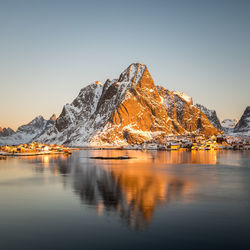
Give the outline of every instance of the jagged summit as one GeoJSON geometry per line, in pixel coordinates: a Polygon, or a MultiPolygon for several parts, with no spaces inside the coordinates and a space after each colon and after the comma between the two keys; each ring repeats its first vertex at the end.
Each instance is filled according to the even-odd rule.
{"type": "Polygon", "coordinates": [[[181,98],[186,102],[190,104],[191,105],[193,105],[193,102],[192,97],[189,96],[183,92],[180,92],[175,90],[174,89],[173,94],[177,95],[181,98]]]}
{"type": "Polygon", "coordinates": [[[96,81],[95,84],[97,85],[101,85],[102,86],[103,85],[100,81],[96,81]]]}
{"type": "Polygon", "coordinates": [[[53,114],[49,119],[49,120],[54,121],[57,119],[57,118],[56,114],[53,114]]]}
{"type": "Polygon", "coordinates": [[[121,82],[132,82],[133,84],[137,84],[140,80],[146,68],[146,65],[139,63],[133,63],[126,69],[122,72],[120,76],[118,81],[121,82]]]}
{"type": "Polygon", "coordinates": [[[221,123],[222,128],[224,132],[228,134],[232,134],[234,131],[234,129],[236,125],[238,122],[238,120],[236,119],[224,119],[221,123]]]}
{"type": "Polygon", "coordinates": [[[233,119],[227,118],[228,119],[224,119],[221,123],[222,127],[228,129],[234,129],[235,125],[239,122],[238,121],[237,119],[233,119]]]}
{"type": "Polygon", "coordinates": [[[50,118],[49,120],[45,120],[43,116],[38,116],[33,119],[33,120],[26,124],[18,127],[17,131],[16,132],[9,128],[7,129],[2,129],[5,131],[5,135],[0,133],[0,145],[16,145],[22,143],[27,143],[34,140],[37,137],[46,132],[46,130],[50,128],[54,125],[56,117],[54,113],[50,118]]]}
{"type": "Polygon", "coordinates": [[[196,107],[192,105],[192,100],[182,93],[177,92],[173,93],[163,88],[156,87],[146,65],[139,63],[133,63],[121,73],[119,77],[113,80],[107,79],[104,84],[95,82],[83,88],[73,102],[64,106],[62,112],[56,120],[55,125],[42,134],[37,139],[44,142],[49,143],[67,144],[76,146],[89,144],[93,145],[114,144],[124,145],[141,143],[145,141],[150,141],[163,138],[169,134],[176,134],[194,132],[202,132],[206,134],[211,134],[220,133],[217,129],[213,127],[204,114],[196,107]]]}
{"type": "Polygon", "coordinates": [[[207,117],[212,125],[216,128],[220,130],[222,130],[223,129],[221,125],[220,121],[215,110],[208,109],[208,108],[200,104],[196,104],[195,106],[199,108],[207,117]]]}
{"type": "Polygon", "coordinates": [[[243,132],[244,133],[249,133],[250,135],[250,106],[247,106],[243,114],[238,122],[235,127],[234,130],[235,133],[243,132]]]}
{"type": "Polygon", "coordinates": [[[0,137],[3,136],[4,137],[9,136],[15,133],[16,132],[12,129],[8,127],[9,128],[4,128],[0,127],[0,137]]]}

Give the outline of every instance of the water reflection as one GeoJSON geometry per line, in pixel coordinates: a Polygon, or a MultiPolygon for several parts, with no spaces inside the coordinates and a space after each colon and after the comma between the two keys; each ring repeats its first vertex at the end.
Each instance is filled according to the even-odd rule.
{"type": "Polygon", "coordinates": [[[184,175],[180,175],[167,170],[168,164],[216,164],[217,159],[216,152],[212,151],[208,152],[165,152],[153,151],[149,152],[135,151],[122,151],[105,150],[101,151],[91,151],[90,156],[116,157],[123,155],[127,155],[133,158],[128,160],[91,160],[86,157],[76,158],[74,162],[73,175],[73,188],[83,202],[95,207],[98,215],[102,215],[105,212],[115,211],[129,227],[141,230],[148,226],[157,207],[165,206],[172,202],[188,202],[190,193],[197,188],[198,183],[203,179],[200,176],[199,181],[190,173],[190,169],[183,170],[184,175]]]}
{"type": "MultiPolygon", "coordinates": [[[[205,164],[216,164],[216,152],[152,152],[130,151],[108,151],[92,151],[90,156],[95,156],[99,155],[113,157],[121,155],[129,155],[133,159],[125,161],[120,160],[116,161],[109,160],[105,161],[95,160],[87,160],[87,158],[73,158],[71,163],[73,163],[72,173],[73,177],[73,188],[75,192],[81,199],[83,203],[86,203],[95,207],[99,216],[106,212],[115,211],[123,220],[129,226],[138,230],[142,230],[149,225],[155,210],[158,206],[166,205],[172,201],[176,201],[180,200],[184,202],[188,200],[187,198],[189,194],[197,185],[195,178],[186,178],[182,176],[177,176],[161,170],[166,167],[166,164],[196,163],[205,164]]],[[[58,166],[61,171],[69,164],[64,161],[58,161],[58,166]]]]}
{"type": "MultiPolygon", "coordinates": [[[[144,165],[148,163],[153,164],[161,163],[170,164],[211,164],[213,165],[217,163],[217,157],[218,151],[170,151],[172,152],[166,151],[147,151],[149,152],[125,150],[123,151],[115,150],[117,151],[111,150],[104,150],[100,151],[92,151],[92,156],[115,157],[123,155],[127,155],[133,158],[127,161],[128,164],[140,164],[140,163],[144,165]]],[[[117,164],[113,160],[110,164],[117,164]]]]}
{"type": "Polygon", "coordinates": [[[103,150],[101,151],[84,151],[74,152],[72,156],[68,157],[61,155],[23,158],[23,160],[32,164],[34,171],[42,174],[48,171],[54,175],[58,175],[62,176],[62,182],[64,187],[73,189],[74,193],[81,199],[82,203],[96,209],[97,215],[109,214],[113,212],[119,215],[123,222],[130,227],[139,230],[145,229],[149,224],[157,207],[165,206],[172,202],[188,202],[190,193],[197,189],[202,177],[198,180],[191,175],[189,167],[183,170],[183,175],[177,174],[167,170],[168,164],[216,164],[217,160],[217,151],[201,152],[184,152],[180,151],[172,152],[161,152],[123,151],[103,150]],[[106,156],[113,157],[123,155],[127,155],[133,158],[129,160],[97,160],[89,159],[90,156],[106,156]]]}
{"type": "MultiPolygon", "coordinates": [[[[73,178],[74,179],[73,186],[75,191],[80,197],[83,202],[95,206],[98,215],[102,215],[104,211],[108,212],[112,210],[119,214],[123,221],[132,228],[142,230],[148,226],[157,207],[168,205],[171,201],[178,202],[176,201],[188,202],[190,193],[197,188],[198,181],[195,177],[179,175],[166,171],[167,164],[204,164],[215,165],[217,162],[217,151],[187,152],[183,151],[165,152],[153,151],[149,152],[135,151],[122,151],[104,150],[102,151],[91,151],[91,156],[115,157],[123,155],[127,155],[133,158],[125,161],[119,160],[88,160],[86,164],[86,159],[82,158],[82,162],[75,163],[73,178]]],[[[186,174],[190,175],[190,169],[186,169],[186,174]]],[[[202,177],[200,177],[198,182],[202,181],[202,177]]]]}
{"type": "Polygon", "coordinates": [[[25,157],[21,157],[22,160],[35,166],[34,169],[37,173],[38,172],[42,173],[46,171],[46,169],[49,169],[52,174],[57,175],[60,173],[60,175],[64,175],[70,173],[70,171],[72,163],[70,159],[70,156],[60,155],[46,155],[42,156],[35,156],[25,157]]]}

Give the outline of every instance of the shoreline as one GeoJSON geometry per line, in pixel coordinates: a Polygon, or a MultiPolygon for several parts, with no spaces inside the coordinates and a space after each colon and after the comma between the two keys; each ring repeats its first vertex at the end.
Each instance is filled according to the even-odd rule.
{"type": "MultiPolygon", "coordinates": [[[[250,149],[229,149],[225,148],[217,149],[190,149],[186,148],[174,149],[167,149],[163,150],[155,149],[148,149],[144,150],[137,148],[128,148],[110,147],[77,147],[71,148],[69,149],[73,150],[97,150],[95,151],[101,150],[99,151],[106,150],[110,150],[125,151],[129,150],[144,151],[144,152],[151,151],[164,151],[169,152],[174,151],[172,152],[181,151],[190,151],[190,152],[194,151],[198,151],[202,152],[207,151],[220,151],[224,150],[229,151],[247,151],[250,149]]],[[[65,155],[69,155],[72,153],[58,152],[48,152],[28,153],[14,153],[0,152],[0,158],[2,159],[6,159],[6,157],[21,156],[32,156],[51,155],[57,155],[61,154],[65,155]]]]}
{"type": "Polygon", "coordinates": [[[61,152],[47,152],[31,153],[14,153],[0,152],[0,157],[15,156],[32,156],[47,155],[63,154],[67,154],[66,155],[69,153],[61,152]]]}

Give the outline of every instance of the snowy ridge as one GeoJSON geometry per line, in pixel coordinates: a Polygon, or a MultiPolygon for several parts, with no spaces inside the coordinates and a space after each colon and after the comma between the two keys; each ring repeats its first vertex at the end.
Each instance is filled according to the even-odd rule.
{"type": "Polygon", "coordinates": [[[57,120],[55,126],[39,137],[38,140],[48,142],[54,142],[60,144],[65,143],[71,145],[85,145],[90,143],[90,138],[97,134],[99,130],[103,129],[117,107],[128,95],[127,90],[132,88],[132,84],[138,84],[145,69],[145,65],[139,64],[132,64],[120,75],[119,79],[109,80],[109,79],[102,85],[99,81],[91,84],[81,90],[77,98],[70,104],[65,105],[61,114],[57,120]]]}
{"type": "Polygon", "coordinates": [[[219,133],[204,114],[196,106],[192,105],[192,97],[184,97],[184,95],[179,92],[175,91],[171,91],[164,88],[160,86],[157,86],[157,89],[161,96],[162,97],[161,102],[166,108],[168,114],[173,123],[176,130],[180,133],[202,133],[206,134],[213,133],[219,133]]]}
{"type": "Polygon", "coordinates": [[[238,121],[237,119],[224,119],[221,123],[222,127],[225,129],[234,129],[235,125],[239,122],[238,121]]]}
{"type": "Polygon", "coordinates": [[[34,119],[29,123],[18,127],[17,131],[8,136],[0,136],[0,145],[14,145],[27,143],[34,140],[35,138],[41,134],[42,134],[48,129],[54,125],[55,121],[55,115],[51,115],[53,116],[48,120],[46,120],[41,116],[39,116],[34,119]]]}
{"type": "Polygon", "coordinates": [[[121,73],[119,80],[119,82],[127,82],[128,84],[133,82],[134,84],[138,84],[138,83],[142,76],[145,70],[146,66],[142,64],[138,63],[134,63],[136,64],[131,64],[128,68],[121,73]]]}
{"type": "Polygon", "coordinates": [[[196,104],[195,106],[199,108],[207,117],[213,126],[220,130],[222,130],[222,127],[219,119],[215,110],[211,110],[200,104],[196,104]]]}
{"type": "Polygon", "coordinates": [[[192,98],[183,92],[179,92],[175,90],[174,89],[173,94],[178,96],[184,100],[186,102],[190,104],[193,104],[193,102],[192,98]]]}
{"type": "Polygon", "coordinates": [[[234,133],[244,133],[248,135],[250,134],[250,106],[247,106],[243,114],[240,119],[236,125],[234,129],[234,133]]]}
{"type": "Polygon", "coordinates": [[[15,131],[8,127],[9,128],[1,128],[0,126],[0,137],[4,136],[2,137],[9,136],[15,133],[15,131]]]}

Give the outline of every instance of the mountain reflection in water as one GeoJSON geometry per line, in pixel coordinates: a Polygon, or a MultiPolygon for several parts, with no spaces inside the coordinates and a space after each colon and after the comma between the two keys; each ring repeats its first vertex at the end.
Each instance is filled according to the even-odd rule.
{"type": "Polygon", "coordinates": [[[60,174],[63,175],[63,182],[65,186],[73,187],[74,192],[79,196],[83,203],[91,206],[96,209],[98,215],[102,215],[105,212],[109,214],[113,211],[119,215],[128,226],[137,230],[142,230],[149,225],[156,208],[163,205],[167,205],[172,201],[176,202],[180,201],[185,202],[189,202],[189,196],[202,180],[198,180],[189,172],[193,170],[188,169],[181,175],[167,170],[168,164],[216,164],[217,158],[217,151],[209,151],[199,152],[195,151],[189,152],[176,151],[172,152],[161,152],[157,151],[147,152],[138,151],[96,150],[92,151],[82,151],[74,152],[71,157],[57,156],[49,156],[26,158],[27,161],[41,164],[36,164],[36,171],[42,172],[48,167],[54,175],[60,174]],[[116,157],[122,155],[127,155],[133,158],[128,160],[97,160],[89,159],[90,156],[116,157]]]}

